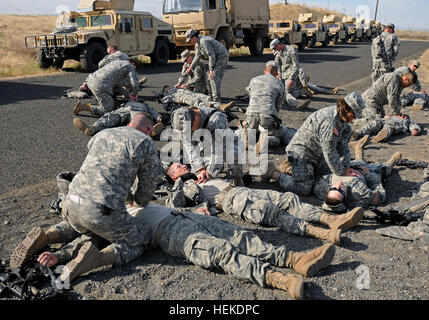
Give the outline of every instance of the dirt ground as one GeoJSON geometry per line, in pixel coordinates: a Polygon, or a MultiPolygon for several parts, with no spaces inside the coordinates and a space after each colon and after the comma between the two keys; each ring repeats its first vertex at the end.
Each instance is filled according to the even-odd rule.
{"type": "MultiPolygon", "coordinates": [[[[311,278],[306,278],[304,298],[318,300],[412,300],[429,299],[429,252],[424,251],[421,241],[412,242],[388,238],[375,233],[376,229],[385,226],[369,220],[361,222],[358,226],[343,234],[342,244],[337,247],[335,257],[331,266],[321,271],[311,278]],[[362,267],[369,272],[369,288],[359,289],[362,267]]],[[[209,271],[187,263],[181,259],[171,257],[158,250],[154,250],[126,266],[113,268],[104,268],[81,277],[75,281],[68,298],[90,300],[94,299],[143,300],[281,300],[290,299],[288,293],[275,289],[258,287],[253,284],[243,282],[219,271],[209,271]]],[[[48,226],[60,221],[59,217],[48,213],[50,202],[56,198],[57,188],[55,181],[47,181],[37,185],[0,195],[0,257],[6,264],[13,249],[34,225],[48,226]]],[[[403,157],[412,160],[429,160],[429,115],[428,110],[414,111],[406,108],[407,113],[424,128],[421,136],[413,137],[408,134],[401,134],[387,143],[371,144],[366,148],[366,159],[373,162],[386,161],[395,151],[403,152],[403,157]]],[[[423,170],[397,167],[387,179],[386,188],[388,196],[387,204],[380,208],[407,203],[409,198],[423,180],[422,176],[423,170]]],[[[265,241],[279,245],[285,244],[293,250],[305,250],[314,248],[323,244],[321,240],[300,237],[283,233],[271,228],[256,226],[226,214],[220,214],[220,218],[230,221],[256,233],[265,241]]],[[[286,124],[296,128],[313,112],[320,108],[328,106],[335,102],[335,97],[317,95],[308,109],[303,112],[298,112],[290,109],[282,110],[280,115],[286,124]]],[[[369,77],[343,87],[344,92],[357,91],[361,93],[370,85],[369,77]]],[[[273,151],[272,158],[280,161],[284,154],[284,148],[273,151]]],[[[422,87],[429,88],[428,78],[421,77],[425,80],[422,87]]],[[[255,182],[251,187],[270,187],[255,182]]],[[[291,269],[277,269],[285,273],[293,273],[291,269]]],[[[314,199],[307,198],[303,200],[318,204],[314,199]]],[[[278,190],[277,185],[271,187],[278,190]]],[[[240,117],[245,116],[237,112],[240,117]]]]}

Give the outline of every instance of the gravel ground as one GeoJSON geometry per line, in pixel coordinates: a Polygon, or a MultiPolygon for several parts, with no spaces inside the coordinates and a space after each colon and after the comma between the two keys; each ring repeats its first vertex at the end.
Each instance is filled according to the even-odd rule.
{"type": "MultiPolygon", "coordinates": [[[[381,236],[374,231],[383,226],[373,221],[362,221],[358,226],[343,235],[342,244],[337,247],[336,254],[331,266],[321,271],[311,278],[306,278],[304,298],[317,300],[399,300],[429,299],[429,256],[419,241],[413,242],[398,240],[381,236]],[[369,275],[368,287],[362,290],[363,279],[363,271],[369,275]]],[[[158,250],[153,250],[126,266],[114,268],[104,268],[81,277],[75,281],[68,299],[169,300],[283,300],[290,299],[288,293],[275,289],[258,287],[253,284],[243,282],[219,271],[209,271],[187,263],[181,259],[171,257],[158,250]]],[[[55,181],[49,180],[38,184],[0,194],[0,256],[5,264],[13,249],[34,225],[48,226],[60,221],[58,217],[47,214],[50,202],[56,198],[57,189],[55,181]]],[[[429,127],[428,111],[407,111],[426,131],[416,138],[404,133],[388,143],[367,146],[365,157],[371,161],[385,161],[396,151],[402,151],[405,158],[413,160],[428,160],[429,148],[427,131],[429,127]]],[[[256,233],[265,241],[280,245],[285,244],[293,250],[307,250],[322,245],[323,241],[286,234],[273,229],[253,225],[226,214],[219,214],[220,218],[230,221],[256,233]]],[[[401,167],[394,170],[392,174],[387,180],[386,188],[389,205],[404,204],[422,181],[422,170],[413,170],[401,167]]],[[[280,116],[288,126],[297,128],[310,113],[336,102],[334,97],[319,95],[305,112],[298,112],[290,109],[282,110],[280,116]]],[[[342,87],[347,93],[356,90],[361,93],[369,86],[370,81],[368,77],[342,87]]],[[[285,151],[279,148],[270,156],[274,159],[280,161],[285,151]]],[[[255,182],[252,187],[269,187],[255,182]]],[[[287,273],[293,273],[291,269],[277,269],[287,273]]],[[[317,203],[314,199],[305,198],[306,201],[317,203]]],[[[237,112],[238,117],[244,118],[243,114],[237,112]]],[[[150,102],[152,106],[160,107],[156,103],[150,102]]]]}

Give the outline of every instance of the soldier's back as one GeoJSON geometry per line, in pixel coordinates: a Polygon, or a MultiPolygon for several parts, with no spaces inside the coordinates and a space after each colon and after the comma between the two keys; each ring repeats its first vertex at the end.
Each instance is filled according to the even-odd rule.
{"type": "Polygon", "coordinates": [[[276,102],[279,96],[283,95],[285,90],[283,82],[270,74],[265,74],[256,77],[251,80],[249,85],[250,93],[250,101],[246,113],[264,113],[277,116],[278,114],[278,110],[276,110],[276,102]]]}

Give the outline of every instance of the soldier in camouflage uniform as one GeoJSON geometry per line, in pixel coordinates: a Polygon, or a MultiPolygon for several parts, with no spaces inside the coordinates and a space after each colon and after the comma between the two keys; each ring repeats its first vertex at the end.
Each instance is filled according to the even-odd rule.
{"type": "Polygon", "coordinates": [[[289,45],[282,44],[278,39],[274,39],[270,44],[270,49],[272,49],[276,58],[274,60],[278,67],[280,78],[284,83],[285,91],[285,101],[290,105],[299,109],[305,108],[310,102],[309,100],[305,101],[301,105],[297,99],[302,95],[302,91],[297,90],[294,86],[294,82],[299,81],[299,70],[300,66],[298,60],[298,54],[296,50],[293,46],[289,45]]]}
{"type": "Polygon", "coordinates": [[[401,102],[403,107],[408,106],[412,106],[412,109],[417,110],[421,110],[429,107],[429,95],[426,93],[416,92],[412,92],[401,96],[401,102]]]}
{"type": "Polygon", "coordinates": [[[114,60],[122,60],[126,61],[129,60],[129,56],[119,51],[117,47],[113,45],[107,47],[107,55],[99,62],[98,67],[100,69],[110,62],[114,60]]]}
{"type": "Polygon", "coordinates": [[[168,186],[161,191],[164,195],[162,199],[166,205],[181,210],[187,207],[193,207],[198,212],[209,214],[217,209],[255,224],[276,227],[285,232],[303,236],[316,237],[339,245],[341,233],[354,226],[360,221],[363,211],[359,210],[343,215],[332,217],[326,214],[320,209],[314,206],[301,202],[298,196],[290,192],[282,193],[270,190],[254,189],[243,187],[233,187],[228,180],[213,179],[200,186],[194,181],[196,177],[192,175],[187,167],[179,163],[174,163],[167,170],[168,177],[174,182],[174,187],[168,186]],[[327,225],[329,229],[320,228],[312,225],[313,223],[327,225]]]}
{"type": "MultiPolygon", "coordinates": [[[[395,69],[394,72],[396,73],[400,73],[401,75],[405,75],[412,72],[416,73],[416,71],[420,66],[420,62],[417,60],[412,60],[407,66],[403,66],[395,69]]],[[[414,91],[422,93],[426,93],[425,92],[422,88],[420,81],[419,81],[417,77],[412,88],[414,91]]]]}
{"type": "Polygon", "coordinates": [[[361,97],[355,91],[342,99],[338,99],[337,105],[319,110],[310,115],[299,129],[287,147],[286,151],[293,175],[288,177],[283,186],[285,190],[299,195],[306,196],[311,193],[316,174],[321,174],[331,172],[341,176],[355,174],[355,170],[349,168],[350,164],[350,151],[348,146],[351,136],[351,129],[349,123],[359,116],[362,110],[365,106],[361,97]]]}
{"type": "Polygon", "coordinates": [[[186,34],[186,41],[195,46],[195,56],[190,66],[186,72],[188,75],[195,68],[202,58],[209,60],[208,66],[209,72],[209,86],[213,101],[220,102],[221,100],[221,86],[223,77],[226,70],[229,59],[229,52],[220,42],[208,36],[199,36],[198,32],[192,29],[189,29],[186,34]]]}
{"type": "Polygon", "coordinates": [[[299,67],[299,71],[297,79],[294,83],[293,85],[296,89],[297,90],[302,90],[301,97],[304,93],[305,94],[310,98],[316,93],[328,95],[336,95],[340,89],[337,87],[333,89],[325,89],[314,84],[310,82],[309,83],[310,78],[304,71],[302,67],[299,67]]]}
{"type": "Polygon", "coordinates": [[[194,107],[190,108],[184,107],[173,112],[171,118],[172,128],[180,134],[183,144],[183,149],[185,156],[191,164],[191,171],[198,175],[198,183],[204,183],[213,177],[217,177],[224,168],[225,160],[227,154],[226,149],[226,144],[222,141],[223,150],[222,155],[215,152],[216,144],[216,135],[222,134],[233,139],[233,151],[234,163],[227,163],[236,185],[242,185],[242,165],[238,163],[238,156],[240,153],[240,146],[237,135],[229,128],[228,120],[226,114],[214,108],[194,107]],[[201,140],[197,141],[188,141],[193,138],[191,136],[197,129],[205,129],[210,132],[211,138],[211,150],[205,150],[204,144],[201,140]],[[204,156],[201,155],[204,149],[204,156]]]}
{"type": "Polygon", "coordinates": [[[186,71],[190,66],[194,58],[195,53],[188,50],[184,50],[181,54],[183,65],[181,77],[180,77],[178,82],[175,86],[175,88],[188,89],[195,93],[207,94],[207,87],[208,87],[206,66],[202,61],[198,61],[190,73],[186,75],[186,71]]]}
{"type": "Polygon", "coordinates": [[[112,88],[124,85],[132,89],[129,96],[132,101],[137,101],[137,94],[139,90],[139,82],[137,74],[135,70],[135,65],[133,61],[113,60],[102,68],[89,75],[86,80],[87,85],[98,101],[99,105],[89,105],[80,101],[76,105],[73,112],[76,115],[83,111],[88,111],[92,114],[101,117],[106,113],[115,110],[115,101],[113,97],[114,92],[112,88]]]}
{"type": "Polygon", "coordinates": [[[366,121],[364,125],[353,131],[352,135],[356,140],[366,135],[375,135],[371,142],[377,143],[380,142],[386,142],[389,137],[397,135],[401,133],[410,132],[414,136],[419,135],[422,131],[421,127],[416,123],[412,121],[408,115],[403,114],[403,115],[388,116],[382,119],[366,121]]]}
{"type": "Polygon", "coordinates": [[[414,84],[415,80],[416,80],[414,72],[403,75],[393,72],[382,76],[374,83],[362,94],[366,107],[363,113],[363,117],[367,120],[381,119],[386,115],[400,115],[402,106],[400,97],[403,89],[414,84]],[[387,105],[388,111],[385,111],[385,105],[387,105]]]}
{"type": "Polygon", "coordinates": [[[399,41],[394,32],[395,27],[394,24],[387,24],[383,33],[375,38],[372,42],[371,53],[373,61],[372,78],[372,82],[374,83],[383,75],[390,72],[394,71],[393,63],[397,56],[399,52],[399,41]]]}
{"type": "Polygon", "coordinates": [[[112,243],[100,252],[90,243],[83,244],[76,257],[66,265],[69,272],[61,275],[63,282],[68,276],[71,281],[81,274],[102,266],[111,265],[121,265],[127,263],[140,256],[147,247],[150,239],[147,226],[129,215],[126,210],[126,200],[140,206],[144,206],[149,202],[161,176],[162,169],[155,145],[149,136],[154,122],[141,113],[134,116],[129,126],[104,130],[92,138],[88,144],[89,152],[81,168],[69,185],[67,198],[62,205],[62,213],[64,221],[50,228],[45,232],[39,227],[34,228],[27,237],[12,253],[10,261],[11,267],[20,266],[35,253],[50,243],[63,242],[67,243],[83,235],[100,237],[112,243]],[[134,194],[130,192],[132,186],[135,181],[136,188],[134,194]]]}
{"type": "Polygon", "coordinates": [[[167,111],[174,111],[178,109],[183,105],[191,106],[201,108],[209,107],[218,109],[222,111],[226,111],[234,105],[234,101],[227,104],[221,104],[212,100],[210,96],[201,93],[197,93],[184,89],[170,88],[166,85],[163,90],[161,101],[163,108],[167,111]]]}
{"type": "Polygon", "coordinates": [[[92,136],[97,133],[105,129],[115,127],[128,125],[135,114],[142,112],[147,114],[157,123],[154,127],[152,131],[152,136],[156,136],[162,131],[163,127],[162,121],[163,119],[161,115],[155,110],[145,103],[135,102],[127,102],[124,106],[117,109],[104,115],[91,125],[86,124],[81,120],[76,117],[73,121],[74,126],[88,136],[92,136]]]}
{"type": "Polygon", "coordinates": [[[260,126],[268,132],[268,147],[274,147],[279,146],[282,142],[285,146],[289,143],[296,131],[295,129],[289,128],[281,124],[282,120],[279,118],[278,114],[283,104],[285,95],[284,85],[282,81],[277,78],[278,72],[278,68],[274,61],[268,61],[263,75],[253,78],[247,88],[250,99],[246,112],[246,119],[243,126],[245,130],[252,129],[258,130],[260,126]]]}

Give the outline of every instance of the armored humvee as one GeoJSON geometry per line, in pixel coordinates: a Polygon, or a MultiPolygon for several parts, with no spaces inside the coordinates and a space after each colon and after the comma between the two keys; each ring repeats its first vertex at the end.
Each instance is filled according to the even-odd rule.
{"type": "Polygon", "coordinates": [[[61,68],[65,60],[70,59],[80,61],[83,69],[88,72],[94,72],[98,67],[98,63],[106,54],[107,45],[116,45],[120,51],[131,56],[143,54],[150,56],[152,62],[159,64],[166,64],[170,58],[175,58],[175,49],[173,41],[173,29],[171,25],[155,17],[150,12],[134,12],[134,0],[117,0],[103,1],[81,0],[78,9],[92,8],[92,11],[82,12],[71,11],[64,20],[64,25],[50,34],[29,36],[25,37],[26,48],[37,48],[36,59],[42,68],[54,67],[61,68]]]}
{"type": "Polygon", "coordinates": [[[292,44],[296,44],[299,50],[304,49],[307,45],[308,40],[307,33],[302,30],[302,27],[297,20],[288,20],[272,19],[270,21],[268,38],[266,42],[266,47],[268,47],[270,41],[277,38],[283,43],[290,45],[292,44]]]}
{"type": "Polygon", "coordinates": [[[362,41],[363,37],[363,33],[364,31],[362,27],[357,25],[356,22],[356,18],[355,18],[351,16],[345,16],[342,21],[346,26],[348,33],[348,37],[352,42],[357,41],[357,40],[362,41]]]}
{"type": "Polygon", "coordinates": [[[317,21],[312,13],[306,13],[304,14],[300,14],[298,20],[301,25],[304,32],[307,32],[308,42],[308,47],[315,47],[316,43],[321,42],[323,47],[327,47],[329,44],[329,37],[325,22],[317,21]]]}
{"type": "Polygon", "coordinates": [[[323,18],[323,22],[325,22],[327,27],[329,39],[329,41],[333,42],[334,44],[338,44],[339,42],[343,43],[347,43],[348,39],[348,36],[347,31],[345,26],[342,22],[337,19],[335,15],[325,15],[323,18]]]}
{"type": "Polygon", "coordinates": [[[190,49],[190,44],[186,42],[185,34],[188,29],[192,28],[200,32],[200,35],[212,37],[221,42],[228,50],[233,44],[236,48],[243,46],[248,46],[252,55],[257,56],[262,54],[264,49],[264,43],[266,36],[267,38],[270,13],[269,6],[269,0],[163,0],[163,20],[173,26],[174,30],[174,41],[179,53],[187,48],[190,49]]]}

